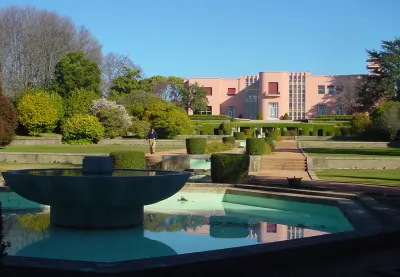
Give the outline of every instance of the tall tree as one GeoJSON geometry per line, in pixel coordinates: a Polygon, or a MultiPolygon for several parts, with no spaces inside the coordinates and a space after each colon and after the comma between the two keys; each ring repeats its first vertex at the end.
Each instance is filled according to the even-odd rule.
{"type": "Polygon", "coordinates": [[[358,75],[337,75],[332,77],[331,83],[336,87],[336,93],[333,97],[337,105],[343,105],[345,114],[353,114],[355,110],[358,105],[357,101],[358,99],[358,92],[366,76],[358,75]]]}
{"type": "Polygon", "coordinates": [[[101,95],[100,86],[100,70],[97,64],[91,60],[85,57],[81,51],[77,51],[69,54],[61,59],[59,63],[56,66],[54,79],[51,88],[61,95],[63,97],[67,97],[70,93],[72,91],[76,89],[80,89],[93,91],[98,94],[101,95]]]}
{"type": "Polygon", "coordinates": [[[173,76],[166,77],[161,75],[157,75],[141,80],[140,83],[141,89],[145,91],[153,94],[158,96],[164,100],[167,101],[176,103],[179,100],[181,92],[184,86],[184,79],[179,77],[173,76]]]}
{"type": "Polygon", "coordinates": [[[124,68],[123,71],[120,76],[112,80],[112,85],[110,88],[110,97],[114,99],[119,97],[120,96],[126,95],[140,89],[139,81],[141,77],[141,73],[138,69],[134,71],[129,68],[124,68]]]}
{"type": "Polygon", "coordinates": [[[6,95],[10,97],[14,97],[26,87],[30,87],[41,86],[46,88],[50,85],[55,69],[55,67],[62,57],[74,51],[79,50],[83,51],[85,55],[97,63],[101,63],[101,46],[98,42],[90,33],[87,29],[83,27],[77,28],[70,18],[61,16],[56,13],[38,9],[30,6],[12,6],[0,9],[0,60],[3,64],[4,82],[4,90],[6,95]]]}
{"type": "Polygon", "coordinates": [[[359,93],[359,102],[365,110],[370,110],[380,103],[390,100],[396,100],[400,98],[400,38],[396,38],[392,41],[387,41],[383,40],[381,46],[383,50],[367,50],[367,54],[372,58],[376,58],[379,62],[381,66],[380,74],[368,76],[359,93]]]}
{"type": "Polygon", "coordinates": [[[208,104],[207,94],[206,90],[202,87],[201,88],[197,82],[196,83],[187,85],[183,87],[180,91],[179,99],[178,100],[177,104],[187,111],[188,113],[190,108],[194,113],[195,112],[199,110],[205,110],[208,104]]]}

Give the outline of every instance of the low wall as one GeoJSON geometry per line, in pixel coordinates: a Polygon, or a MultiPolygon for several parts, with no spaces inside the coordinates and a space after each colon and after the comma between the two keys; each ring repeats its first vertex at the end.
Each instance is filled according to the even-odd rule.
{"type": "Polygon", "coordinates": [[[341,157],[307,157],[307,165],[309,170],[335,169],[400,169],[400,158],[363,158],[341,157]]]}
{"type": "Polygon", "coordinates": [[[298,141],[298,144],[299,148],[388,148],[389,142],[363,142],[343,141],[298,141]]]}
{"type": "Polygon", "coordinates": [[[61,139],[62,138],[16,138],[9,144],[13,146],[32,145],[58,145],[62,144],[61,139]]]}
{"type": "MultiPolygon", "coordinates": [[[[143,145],[147,146],[148,142],[144,139],[101,139],[98,144],[103,145],[138,145],[143,146],[143,145]]],[[[159,139],[161,140],[157,140],[157,146],[181,146],[184,148],[186,144],[185,145],[185,140],[169,140],[159,139]]]]}
{"type": "Polygon", "coordinates": [[[69,154],[64,153],[60,154],[54,153],[32,153],[10,152],[0,152],[0,162],[4,162],[27,163],[39,163],[46,164],[46,163],[50,164],[54,163],[67,164],[82,164],[82,161],[85,156],[108,156],[108,154],[69,154]]]}

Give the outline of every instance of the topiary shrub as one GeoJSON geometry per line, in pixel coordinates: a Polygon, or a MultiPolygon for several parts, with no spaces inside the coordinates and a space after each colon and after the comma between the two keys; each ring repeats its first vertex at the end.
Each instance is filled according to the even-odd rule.
{"type": "Polygon", "coordinates": [[[273,152],[271,147],[270,144],[269,145],[266,141],[265,143],[265,153],[264,154],[266,155],[274,153],[273,152]]]}
{"type": "Polygon", "coordinates": [[[265,150],[265,145],[266,143],[264,139],[265,138],[247,138],[246,141],[246,153],[249,155],[261,155],[265,154],[266,148],[265,150]]]}
{"type": "Polygon", "coordinates": [[[272,138],[268,137],[265,137],[264,139],[265,141],[270,147],[271,152],[274,152],[275,150],[275,142],[272,138]]]}
{"type": "Polygon", "coordinates": [[[217,135],[224,135],[224,134],[223,130],[217,130],[217,135]]]}
{"type": "Polygon", "coordinates": [[[144,152],[134,151],[121,151],[117,152],[112,152],[111,151],[110,156],[112,159],[114,168],[118,168],[137,169],[145,169],[146,167],[146,161],[145,154],[144,152]]]}
{"type": "Polygon", "coordinates": [[[222,140],[223,143],[230,143],[234,144],[235,142],[235,138],[233,137],[223,137],[222,140]]]}
{"type": "Polygon", "coordinates": [[[204,154],[205,152],[207,141],[205,138],[190,138],[186,139],[186,146],[187,154],[204,154]]]}
{"type": "Polygon", "coordinates": [[[265,133],[265,137],[268,138],[272,138],[270,139],[276,140],[277,134],[274,132],[267,132],[269,133],[265,133]]]}
{"type": "Polygon", "coordinates": [[[5,146],[9,144],[13,139],[15,135],[15,131],[17,127],[17,118],[15,109],[6,96],[1,93],[1,82],[0,84],[0,139],[0,146],[5,146]]]}
{"type": "Polygon", "coordinates": [[[206,148],[204,152],[205,154],[209,154],[213,153],[222,152],[228,151],[234,149],[235,145],[231,143],[225,143],[218,141],[212,141],[214,142],[207,143],[206,148]]]}
{"type": "Polygon", "coordinates": [[[51,94],[44,90],[40,89],[27,89],[19,99],[17,105],[17,116],[19,121],[28,131],[29,135],[34,136],[38,136],[42,133],[46,132],[50,132],[56,127],[58,122],[61,118],[60,117],[60,105],[58,97],[53,97],[51,94]]]}
{"type": "Polygon", "coordinates": [[[263,118],[262,113],[257,113],[257,120],[263,120],[263,118]]]}
{"type": "Polygon", "coordinates": [[[248,137],[253,137],[254,135],[254,130],[250,129],[245,129],[244,132],[245,136],[248,137]]]}
{"type": "Polygon", "coordinates": [[[217,154],[211,154],[211,174],[212,182],[217,183],[230,183],[237,184],[244,183],[248,175],[250,161],[250,157],[248,155],[242,154],[219,153],[217,154]]]}
{"type": "Polygon", "coordinates": [[[234,132],[234,136],[235,140],[245,140],[245,133],[241,132],[234,132]]]}
{"type": "Polygon", "coordinates": [[[67,119],[61,126],[63,142],[70,144],[86,144],[97,143],[104,135],[104,129],[100,122],[99,122],[97,118],[91,115],[77,115],[67,119]]]}
{"type": "Polygon", "coordinates": [[[288,113],[285,113],[283,117],[283,120],[290,120],[288,113]]]}

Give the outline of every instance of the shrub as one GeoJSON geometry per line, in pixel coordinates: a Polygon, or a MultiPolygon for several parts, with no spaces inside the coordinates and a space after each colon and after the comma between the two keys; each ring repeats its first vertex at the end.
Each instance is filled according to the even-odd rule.
{"type": "Polygon", "coordinates": [[[44,132],[51,132],[55,128],[57,124],[60,119],[59,117],[61,113],[59,109],[60,108],[60,104],[58,99],[47,92],[41,89],[28,89],[19,99],[17,105],[17,114],[19,122],[27,129],[29,135],[34,136],[38,136],[44,132]]]}
{"type": "Polygon", "coordinates": [[[230,143],[234,144],[235,142],[235,138],[233,137],[223,137],[222,140],[223,143],[230,143]]]}
{"type": "Polygon", "coordinates": [[[146,138],[148,132],[151,126],[149,122],[145,121],[134,120],[133,119],[132,124],[128,130],[133,133],[134,133],[137,138],[146,138]]]}
{"type": "Polygon", "coordinates": [[[356,135],[358,135],[367,131],[371,128],[372,124],[372,122],[368,115],[359,113],[353,116],[351,121],[352,133],[356,135]]]}
{"type": "Polygon", "coordinates": [[[272,138],[270,139],[276,140],[277,134],[274,132],[267,132],[269,133],[265,133],[265,137],[268,138],[272,138]]]}
{"type": "Polygon", "coordinates": [[[205,152],[207,141],[205,138],[190,138],[186,139],[186,146],[187,154],[204,154],[205,152]]]}
{"type": "Polygon", "coordinates": [[[193,115],[189,115],[189,118],[192,120],[229,120],[231,117],[227,115],[200,115],[197,114],[193,115]]]}
{"type": "Polygon", "coordinates": [[[266,150],[265,147],[266,141],[262,138],[247,138],[246,141],[246,153],[249,155],[261,155],[265,154],[266,150]]]}
{"type": "Polygon", "coordinates": [[[285,113],[283,117],[283,120],[290,120],[288,113],[285,113]]]}
{"type": "Polygon", "coordinates": [[[208,135],[208,133],[206,131],[202,130],[200,131],[200,135],[208,135]]]}
{"type": "Polygon", "coordinates": [[[104,135],[104,129],[100,122],[99,122],[97,118],[91,115],[76,115],[66,120],[61,127],[62,131],[62,136],[63,142],[71,144],[86,144],[97,143],[104,135]]]}
{"type": "Polygon", "coordinates": [[[224,135],[224,134],[223,130],[217,130],[217,134],[220,135],[224,135]]]}
{"type": "Polygon", "coordinates": [[[250,159],[249,155],[240,154],[221,153],[217,154],[211,154],[211,178],[214,183],[228,183],[239,184],[245,182],[248,175],[250,159]]]}
{"type": "Polygon", "coordinates": [[[282,133],[283,136],[288,136],[289,134],[290,133],[286,130],[282,131],[282,133]]]}
{"type": "Polygon", "coordinates": [[[234,135],[235,140],[245,140],[245,133],[241,132],[235,132],[234,135]]]}
{"type": "Polygon", "coordinates": [[[265,142],[265,153],[263,154],[269,155],[267,154],[272,154],[273,151],[269,143],[265,142]]]}
{"type": "Polygon", "coordinates": [[[275,150],[275,142],[272,138],[268,137],[265,137],[264,139],[265,141],[270,147],[271,152],[274,152],[275,150]]]}
{"type": "Polygon", "coordinates": [[[6,96],[2,94],[1,87],[1,79],[0,81],[0,136],[0,146],[5,146],[9,144],[13,139],[15,135],[15,130],[17,127],[17,119],[16,112],[13,106],[6,96]]]}
{"type": "Polygon", "coordinates": [[[297,136],[297,131],[295,130],[289,130],[288,133],[289,136],[297,136]]]}
{"type": "Polygon", "coordinates": [[[248,137],[253,137],[254,135],[254,130],[250,129],[245,129],[244,132],[245,136],[248,137]]]}
{"type": "Polygon", "coordinates": [[[76,89],[70,92],[65,100],[65,114],[67,117],[71,117],[75,115],[82,114],[89,114],[91,109],[93,105],[93,101],[97,99],[99,99],[99,95],[95,92],[90,90],[80,89],[76,89]]]}
{"type": "Polygon", "coordinates": [[[214,153],[228,151],[234,149],[235,145],[232,143],[225,143],[217,141],[215,141],[213,142],[207,143],[206,148],[204,152],[205,154],[209,154],[214,153]]]}
{"type": "Polygon", "coordinates": [[[388,101],[374,110],[372,114],[373,126],[376,131],[381,133],[389,139],[394,139],[398,137],[400,130],[400,102],[388,101]]]}
{"type": "Polygon", "coordinates": [[[145,169],[146,167],[146,161],[145,154],[144,152],[134,151],[122,151],[118,152],[112,152],[111,151],[110,156],[112,159],[114,168],[118,168],[137,169],[145,169]]]}
{"type": "Polygon", "coordinates": [[[231,131],[227,129],[223,129],[223,135],[231,135],[231,131]]]}
{"type": "Polygon", "coordinates": [[[263,120],[263,118],[262,113],[257,113],[257,120],[263,120]]]}

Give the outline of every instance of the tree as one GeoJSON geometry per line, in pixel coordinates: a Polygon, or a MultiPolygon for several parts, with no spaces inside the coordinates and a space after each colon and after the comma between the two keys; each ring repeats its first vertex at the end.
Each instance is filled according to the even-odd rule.
{"type": "Polygon", "coordinates": [[[370,58],[374,58],[378,60],[381,67],[379,74],[369,76],[361,88],[359,94],[359,102],[362,106],[364,110],[370,110],[380,103],[391,100],[396,100],[400,98],[400,38],[396,38],[392,41],[387,41],[383,40],[381,46],[383,50],[367,50],[367,53],[370,58]]]}
{"type": "Polygon", "coordinates": [[[81,50],[86,56],[99,62],[98,57],[101,56],[101,46],[88,30],[83,27],[77,28],[70,18],[61,16],[56,13],[38,9],[30,6],[13,6],[0,9],[0,60],[3,64],[4,74],[4,91],[6,95],[12,98],[17,95],[27,87],[33,87],[40,86],[46,88],[50,85],[53,77],[56,65],[62,57],[74,51],[81,50]]]}
{"type": "Polygon", "coordinates": [[[373,125],[375,130],[379,131],[383,134],[389,139],[393,139],[398,138],[400,131],[400,102],[394,101],[389,101],[379,106],[373,111],[372,116],[373,125]]]}
{"type": "Polygon", "coordinates": [[[362,84],[367,76],[357,75],[337,75],[332,77],[331,83],[335,88],[336,94],[333,95],[333,99],[335,100],[336,105],[342,105],[344,109],[344,114],[352,114],[355,112],[355,108],[358,107],[358,93],[362,84]]]}
{"type": "Polygon", "coordinates": [[[99,99],[99,95],[96,93],[92,91],[83,89],[75,89],[66,97],[65,102],[65,114],[67,117],[71,117],[80,114],[84,115],[85,114],[89,114],[91,107],[92,109],[93,102],[94,100],[99,99]]]}
{"type": "Polygon", "coordinates": [[[137,71],[142,72],[142,70],[139,66],[135,65],[131,59],[127,56],[118,54],[110,52],[104,57],[101,67],[102,75],[102,88],[103,94],[108,95],[110,87],[112,86],[113,80],[120,76],[124,74],[126,67],[132,71],[137,71]]]}
{"type": "Polygon", "coordinates": [[[77,51],[69,54],[63,57],[56,66],[54,79],[51,88],[65,98],[75,89],[82,89],[94,92],[99,95],[101,94],[100,87],[100,70],[97,64],[84,56],[83,52],[77,51]]]}
{"type": "Polygon", "coordinates": [[[0,146],[4,146],[9,144],[15,136],[15,130],[17,127],[17,119],[16,112],[13,106],[10,102],[8,98],[3,94],[2,89],[2,75],[1,64],[0,67],[0,122],[0,146]]]}
{"type": "Polygon", "coordinates": [[[184,79],[179,77],[173,76],[166,77],[164,76],[157,75],[141,80],[140,83],[141,89],[147,92],[152,93],[158,96],[164,100],[170,102],[177,103],[179,99],[181,91],[184,86],[184,79]]]}
{"type": "Polygon", "coordinates": [[[121,73],[121,75],[112,80],[112,85],[110,88],[110,97],[114,99],[115,99],[121,96],[129,94],[139,89],[140,88],[139,81],[140,77],[141,79],[141,72],[138,70],[133,71],[129,68],[125,67],[121,73]]]}
{"type": "Polygon", "coordinates": [[[188,113],[189,109],[193,111],[194,112],[201,110],[205,110],[208,104],[207,93],[205,89],[199,86],[199,85],[196,81],[196,83],[185,86],[180,90],[179,100],[178,101],[178,105],[185,109],[188,113]]]}

